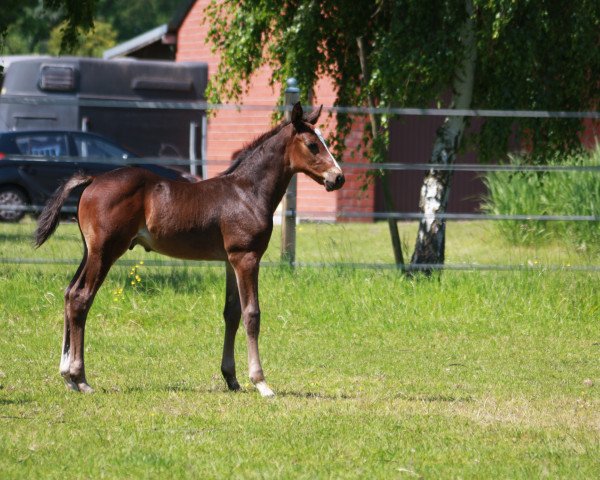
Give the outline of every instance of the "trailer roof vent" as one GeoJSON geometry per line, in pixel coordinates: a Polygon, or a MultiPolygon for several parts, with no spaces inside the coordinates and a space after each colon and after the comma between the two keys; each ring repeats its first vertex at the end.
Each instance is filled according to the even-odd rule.
{"type": "Polygon", "coordinates": [[[56,65],[42,65],[39,85],[40,89],[48,91],[63,91],[63,92],[75,90],[76,84],[76,74],[74,66],[56,65]]]}

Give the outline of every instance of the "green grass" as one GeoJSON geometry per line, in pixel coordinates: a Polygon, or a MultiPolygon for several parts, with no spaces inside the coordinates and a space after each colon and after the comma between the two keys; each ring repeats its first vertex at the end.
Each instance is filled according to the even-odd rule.
{"type": "MultiPolygon", "coordinates": [[[[97,393],[87,396],[65,391],[58,373],[62,323],[62,292],[74,271],[75,265],[1,265],[0,269],[0,478],[519,478],[596,478],[600,477],[600,299],[597,273],[533,271],[511,272],[445,272],[434,281],[409,281],[393,271],[301,268],[294,271],[270,266],[261,270],[261,354],[268,381],[278,395],[272,400],[262,399],[246,380],[245,334],[240,330],[237,346],[238,375],[245,389],[235,394],[227,392],[219,371],[223,328],[224,273],[222,267],[141,267],[139,286],[130,287],[127,265],[113,268],[89,315],[86,342],[87,375],[97,393]],[[114,291],[123,288],[123,298],[115,298],[114,291]]],[[[298,255],[300,261],[392,262],[385,224],[366,225],[300,225],[298,255]]],[[[597,259],[552,245],[513,248],[505,244],[485,224],[467,223],[448,226],[448,261],[492,263],[539,261],[555,264],[598,264],[597,259]]],[[[0,225],[1,258],[80,258],[81,248],[75,225],[62,225],[48,244],[33,253],[28,243],[32,222],[16,225],[0,225]]],[[[154,258],[137,247],[127,257],[135,262],[154,258]]],[[[400,235],[412,241],[415,224],[402,225],[400,235]]],[[[277,259],[278,242],[275,237],[267,258],[277,259]]]]}

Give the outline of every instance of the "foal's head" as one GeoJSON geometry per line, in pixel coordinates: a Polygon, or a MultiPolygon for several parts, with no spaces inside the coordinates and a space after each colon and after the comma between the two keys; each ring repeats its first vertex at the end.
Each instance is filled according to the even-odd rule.
{"type": "Polygon", "coordinates": [[[341,188],[345,182],[345,178],[339,165],[330,151],[320,131],[314,126],[321,112],[321,107],[304,119],[301,104],[297,102],[292,111],[292,123],[295,133],[288,151],[291,166],[294,172],[303,172],[317,182],[325,186],[327,192],[341,188]]]}

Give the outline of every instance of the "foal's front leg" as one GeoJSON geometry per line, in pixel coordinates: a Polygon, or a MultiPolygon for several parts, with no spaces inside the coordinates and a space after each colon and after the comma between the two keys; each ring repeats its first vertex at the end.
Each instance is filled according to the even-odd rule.
{"type": "Polygon", "coordinates": [[[242,311],[242,315],[247,334],[249,377],[262,396],[267,397],[274,396],[274,392],[267,385],[262,368],[259,355],[258,342],[258,338],[260,330],[260,311],[258,297],[258,279],[260,256],[253,252],[241,252],[229,255],[229,260],[235,271],[240,298],[242,311]]]}
{"type": "Polygon", "coordinates": [[[223,375],[230,390],[236,391],[241,389],[236,377],[236,370],[234,354],[235,340],[236,334],[239,327],[241,312],[240,300],[235,272],[229,263],[226,261],[226,292],[225,305],[223,314],[225,323],[225,331],[221,369],[223,375]]]}

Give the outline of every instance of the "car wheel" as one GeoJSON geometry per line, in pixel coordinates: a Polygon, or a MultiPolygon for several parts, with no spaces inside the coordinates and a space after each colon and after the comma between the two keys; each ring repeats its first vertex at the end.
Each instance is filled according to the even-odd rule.
{"type": "Polygon", "coordinates": [[[13,210],[6,208],[11,206],[22,207],[27,207],[29,204],[28,200],[24,193],[18,188],[10,186],[0,187],[0,221],[5,222],[18,222],[25,216],[26,211],[18,208],[13,210]]]}

